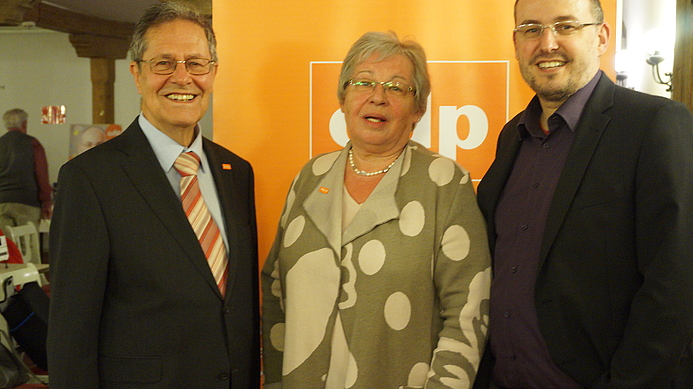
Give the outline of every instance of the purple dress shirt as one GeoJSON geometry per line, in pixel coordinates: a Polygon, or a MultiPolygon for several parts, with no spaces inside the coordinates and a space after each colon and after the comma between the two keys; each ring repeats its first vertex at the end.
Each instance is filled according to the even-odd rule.
{"type": "Polygon", "coordinates": [[[539,327],[534,298],[540,252],[546,220],[556,186],[572,144],[576,128],[585,105],[596,85],[601,71],[584,87],[567,99],[548,120],[549,130],[547,135],[540,127],[541,106],[536,95],[523,113],[517,127],[522,142],[510,176],[500,197],[495,216],[497,238],[494,253],[494,277],[491,288],[490,324],[489,328],[492,351],[496,359],[493,372],[493,381],[502,388],[543,389],[551,388],[570,389],[581,389],[576,382],[554,364],[539,327]]]}

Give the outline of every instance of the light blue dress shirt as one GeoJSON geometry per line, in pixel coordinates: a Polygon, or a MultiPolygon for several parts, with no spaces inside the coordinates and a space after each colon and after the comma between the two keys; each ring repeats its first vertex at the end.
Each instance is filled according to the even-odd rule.
{"type": "Polygon", "coordinates": [[[175,193],[180,197],[180,182],[181,176],[173,165],[178,156],[182,153],[191,151],[196,153],[200,158],[200,167],[197,175],[200,188],[203,198],[209,210],[211,215],[219,229],[228,253],[228,245],[224,219],[222,215],[220,203],[213,178],[206,155],[203,149],[203,143],[200,129],[198,124],[195,130],[196,134],[193,143],[188,147],[184,147],[162,132],[155,127],[145,118],[143,114],[139,114],[138,123],[142,129],[154,152],[172,187],[175,193]]]}

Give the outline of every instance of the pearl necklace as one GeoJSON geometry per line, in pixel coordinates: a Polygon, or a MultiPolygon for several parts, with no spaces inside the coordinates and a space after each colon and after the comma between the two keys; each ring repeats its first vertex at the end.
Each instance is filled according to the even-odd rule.
{"type": "Polygon", "coordinates": [[[360,170],[356,167],[354,162],[353,159],[353,148],[349,150],[348,155],[349,163],[354,172],[358,175],[365,176],[373,176],[384,173],[388,172],[392,167],[395,163],[397,159],[385,168],[374,172],[368,172],[361,170],[360,170]]]}

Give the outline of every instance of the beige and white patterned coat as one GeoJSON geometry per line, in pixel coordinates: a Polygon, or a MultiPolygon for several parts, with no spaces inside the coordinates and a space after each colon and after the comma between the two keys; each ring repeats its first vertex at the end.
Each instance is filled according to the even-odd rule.
{"type": "Polygon", "coordinates": [[[469,388],[473,382],[486,339],[488,319],[488,302],[491,271],[485,226],[477,205],[469,173],[451,160],[431,152],[416,142],[410,141],[395,164],[370,195],[347,228],[342,232],[342,200],[344,172],[349,145],[343,150],[318,156],[307,163],[291,185],[274,244],[263,269],[263,321],[266,388],[301,389],[325,388],[330,366],[331,346],[336,343],[343,344],[348,353],[345,388],[357,389],[440,388],[469,388]]]}

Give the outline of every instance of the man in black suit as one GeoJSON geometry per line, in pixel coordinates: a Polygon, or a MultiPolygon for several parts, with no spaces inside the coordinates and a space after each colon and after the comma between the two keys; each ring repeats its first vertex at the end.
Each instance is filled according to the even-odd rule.
{"type": "Polygon", "coordinates": [[[583,388],[693,388],[692,336],[693,332],[693,118],[683,104],[617,87],[599,69],[599,58],[606,50],[610,32],[598,0],[518,0],[515,5],[514,43],[521,73],[536,95],[527,108],[508,123],[499,136],[496,159],[478,187],[478,202],[487,220],[494,257],[494,278],[491,289],[490,341],[475,387],[576,389],[583,388]]]}
{"type": "Polygon", "coordinates": [[[49,371],[52,388],[258,388],[260,376],[257,247],[252,168],[245,160],[201,136],[198,124],[207,109],[217,69],[215,39],[209,20],[182,6],[164,3],[151,6],[137,25],[131,47],[131,71],[142,99],[142,113],[121,135],[74,158],[62,167],[51,233],[51,269],[52,295],[48,343],[49,371]],[[181,153],[192,151],[202,160],[197,175],[201,194],[224,242],[226,272],[219,286],[179,198],[181,175],[173,164],[181,153]]]}

